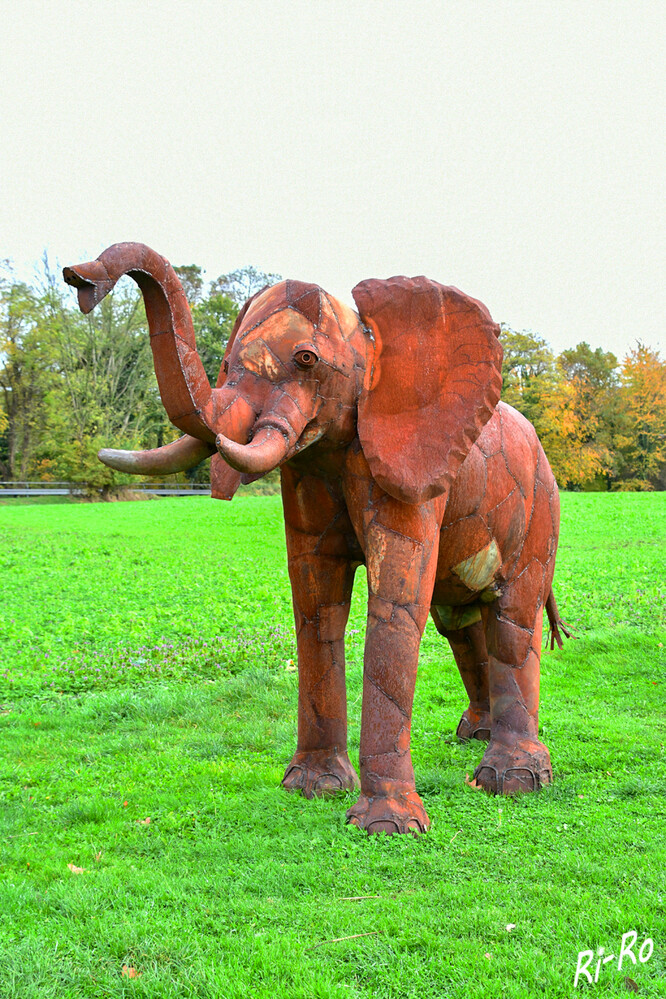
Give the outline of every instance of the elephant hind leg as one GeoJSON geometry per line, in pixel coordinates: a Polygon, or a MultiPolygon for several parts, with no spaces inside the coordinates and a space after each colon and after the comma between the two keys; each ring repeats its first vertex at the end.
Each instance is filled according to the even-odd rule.
{"type": "Polygon", "coordinates": [[[519,791],[535,791],[552,781],[552,769],[548,748],[539,740],[538,717],[543,615],[552,587],[559,518],[558,496],[554,481],[542,452],[540,452],[533,504],[528,530],[515,571],[503,587],[501,596],[490,608],[487,632],[491,719],[491,739],[475,775],[477,782],[491,793],[511,793],[519,791]]]}
{"type": "Polygon", "coordinates": [[[462,741],[473,739],[489,742],[491,731],[488,662],[484,623],[478,622],[447,637],[469,699],[469,705],[462,715],[455,734],[462,741]]]}
{"type": "Polygon", "coordinates": [[[497,617],[491,622],[488,635],[491,720],[491,740],[474,776],[477,782],[486,790],[495,794],[536,791],[552,781],[552,769],[548,749],[538,738],[539,679],[543,605],[530,610],[525,609],[520,622],[505,619],[499,607],[497,617]]]}
{"type": "Polygon", "coordinates": [[[485,633],[485,625],[483,621],[477,621],[463,628],[448,628],[443,626],[436,608],[432,608],[432,615],[439,632],[448,640],[469,700],[468,706],[461,716],[456,732],[457,737],[462,741],[473,739],[487,742],[490,738],[491,721],[490,714],[488,668],[488,657],[485,633]]]}

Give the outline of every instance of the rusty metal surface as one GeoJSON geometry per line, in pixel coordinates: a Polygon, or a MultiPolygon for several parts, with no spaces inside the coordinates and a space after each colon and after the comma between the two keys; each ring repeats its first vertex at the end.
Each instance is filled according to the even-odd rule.
{"type": "Polygon", "coordinates": [[[489,741],[474,778],[489,793],[534,792],[553,778],[548,750],[537,737],[542,613],[546,606],[554,640],[564,631],[551,590],[560,520],[556,483],[533,427],[517,412],[499,401],[502,353],[495,324],[479,301],[423,277],[364,281],[353,290],[359,315],[314,285],[287,280],[252,297],[239,314],[215,389],[203,382],[192,327],[175,274],[165,260],[139,244],[121,244],[104,252],[97,262],[65,270],[65,279],[78,287],[82,307],[89,311],[125,271],[137,279],[146,300],[160,389],[169,416],[187,435],[172,451],[143,452],[137,457],[102,452],[109,465],[158,474],[176,461],[179,465],[212,449],[212,495],[230,499],[238,485],[279,466],[298,650],[299,687],[297,747],[282,784],[309,797],[361,786],[358,802],[347,812],[349,821],[371,832],[425,832],[430,822],[415,787],[410,751],[411,716],[420,642],[429,613],[451,645],[469,700],[458,727],[458,736],[489,741]],[[369,592],[365,650],[359,779],[348,757],[344,641],[355,569],[366,566],[369,592]]]}

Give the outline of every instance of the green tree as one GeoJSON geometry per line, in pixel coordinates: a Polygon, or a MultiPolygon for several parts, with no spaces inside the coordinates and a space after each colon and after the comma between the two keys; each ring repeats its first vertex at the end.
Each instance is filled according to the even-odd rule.
{"type": "Polygon", "coordinates": [[[247,265],[228,274],[222,275],[212,282],[210,290],[210,294],[221,293],[229,297],[240,308],[253,295],[267,286],[271,286],[282,280],[281,275],[274,273],[267,273],[250,265],[247,265]]]}
{"type": "Polygon", "coordinates": [[[6,271],[0,278],[0,385],[4,414],[4,430],[0,439],[0,474],[10,479],[26,479],[38,443],[44,420],[44,409],[46,394],[53,381],[53,363],[48,334],[40,320],[40,301],[31,288],[24,283],[15,281],[11,272],[6,271]]]}
{"type": "Polygon", "coordinates": [[[190,307],[194,306],[202,300],[204,291],[204,282],[202,269],[198,265],[193,264],[189,265],[183,265],[174,267],[174,271],[178,275],[190,307]]]}
{"type": "Polygon", "coordinates": [[[90,316],[83,316],[72,301],[71,292],[63,286],[45,266],[41,321],[47,329],[57,378],[47,396],[47,417],[37,456],[40,469],[56,470],[62,478],[108,487],[120,479],[118,474],[102,465],[95,456],[100,447],[134,447],[155,446],[175,436],[160,403],[153,367],[146,319],[141,296],[130,280],[120,282],[90,316]]]}
{"type": "Polygon", "coordinates": [[[211,384],[216,385],[223,357],[239,308],[237,304],[228,295],[214,290],[209,296],[204,298],[191,309],[198,351],[211,384]]]}
{"type": "Polygon", "coordinates": [[[503,384],[502,399],[522,413],[536,428],[538,432],[546,401],[546,397],[557,381],[558,373],[553,353],[544,338],[530,330],[514,331],[505,324],[501,324],[500,337],[504,352],[502,370],[503,384]]]}
{"type": "MultiPolygon", "coordinates": [[[[50,269],[45,256],[41,277],[34,288],[17,281],[7,268],[0,272],[0,476],[15,478],[33,477],[87,482],[97,488],[112,488],[115,483],[136,481],[131,477],[112,471],[97,460],[99,447],[150,448],[172,441],[179,433],[169,422],[159,397],[142,297],[130,278],[123,279],[88,317],[79,312],[75,296],[50,269]]],[[[242,268],[205,286],[201,268],[193,264],[176,268],[189,302],[201,357],[213,385],[240,306],[249,295],[280,278],[251,267],[242,268]]],[[[209,475],[207,464],[193,474],[202,481],[209,475]]]]}
{"type": "Polygon", "coordinates": [[[589,386],[590,390],[596,392],[610,390],[618,384],[618,362],[616,356],[611,352],[604,352],[600,347],[593,350],[587,342],[581,342],[576,347],[565,350],[560,354],[558,359],[561,369],[569,380],[578,379],[582,384],[589,386]]]}

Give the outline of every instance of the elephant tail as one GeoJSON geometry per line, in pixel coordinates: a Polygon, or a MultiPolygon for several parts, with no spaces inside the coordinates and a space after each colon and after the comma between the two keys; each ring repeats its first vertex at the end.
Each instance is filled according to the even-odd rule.
{"type": "Polygon", "coordinates": [[[571,632],[567,626],[560,617],[553,591],[551,589],[546,602],[546,611],[549,623],[549,627],[550,649],[553,651],[556,641],[559,649],[563,648],[562,633],[567,638],[572,638],[571,632]]]}

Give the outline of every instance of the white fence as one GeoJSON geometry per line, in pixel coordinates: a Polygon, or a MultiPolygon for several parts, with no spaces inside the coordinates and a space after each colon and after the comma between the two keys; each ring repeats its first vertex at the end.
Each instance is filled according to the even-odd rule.
{"type": "MultiPolygon", "coordinates": [[[[57,481],[49,482],[42,481],[30,482],[20,482],[0,481],[0,497],[28,497],[66,495],[81,495],[88,494],[96,488],[84,483],[61,482],[57,481]]],[[[164,496],[185,496],[210,494],[210,485],[202,483],[154,482],[139,482],[113,488],[114,490],[137,491],[164,496]]]]}

